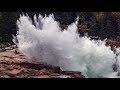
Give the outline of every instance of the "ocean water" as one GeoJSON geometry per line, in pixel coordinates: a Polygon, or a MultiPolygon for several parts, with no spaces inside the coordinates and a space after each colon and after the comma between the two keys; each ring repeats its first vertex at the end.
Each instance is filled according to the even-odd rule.
{"type": "MultiPolygon", "coordinates": [[[[77,23],[78,17],[75,22],[68,26],[66,29],[62,30],[61,29],[59,25],[59,22],[55,21],[54,16],[53,14],[50,15],[44,17],[40,15],[37,18],[36,14],[34,17],[34,21],[32,21],[30,17],[27,15],[21,15],[18,21],[17,22],[18,29],[17,34],[14,38],[13,40],[23,54],[27,56],[28,60],[28,62],[34,63],[38,63],[40,62],[45,63],[49,65],[55,66],[59,66],[63,71],[79,71],[87,78],[118,78],[120,57],[119,53],[117,56],[116,56],[110,48],[110,47],[105,45],[105,41],[97,40],[91,40],[88,36],[80,37],[77,31],[78,27],[77,28],[77,23]],[[113,64],[115,64],[118,66],[118,70],[117,71],[113,71],[113,64]]],[[[117,52],[118,53],[120,52],[120,50],[118,47],[117,52]]]]}

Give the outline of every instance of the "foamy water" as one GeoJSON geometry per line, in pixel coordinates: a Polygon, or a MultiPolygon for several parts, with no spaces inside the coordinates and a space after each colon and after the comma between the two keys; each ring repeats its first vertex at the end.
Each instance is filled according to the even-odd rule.
{"type": "MultiPolygon", "coordinates": [[[[65,70],[72,71],[79,71],[87,78],[99,78],[99,77],[103,78],[107,77],[108,78],[116,78],[119,70],[115,72],[113,72],[112,66],[116,61],[119,66],[120,55],[117,56],[117,62],[116,59],[116,55],[111,51],[110,47],[105,46],[105,41],[100,41],[90,40],[90,38],[85,36],[86,37],[79,37],[79,35],[77,31],[77,21],[68,26],[68,28],[64,30],[61,30],[61,29],[58,22],[54,20],[54,16],[52,15],[47,16],[43,17],[40,14],[39,17],[34,16],[34,25],[33,23],[29,16],[21,15],[18,21],[17,20],[18,32],[16,38],[18,39],[18,43],[16,43],[19,49],[22,53],[28,57],[28,61],[34,63],[42,62],[45,63],[55,66],[59,66],[64,72],[65,70]]],[[[120,49],[117,49],[118,53],[120,52],[120,49]]]]}

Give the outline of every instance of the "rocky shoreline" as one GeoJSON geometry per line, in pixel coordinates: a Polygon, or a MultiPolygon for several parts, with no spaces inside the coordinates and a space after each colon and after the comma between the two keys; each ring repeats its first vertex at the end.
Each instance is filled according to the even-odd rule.
{"type": "Polygon", "coordinates": [[[35,64],[27,62],[27,58],[22,54],[19,52],[17,48],[14,47],[16,46],[10,46],[12,47],[8,47],[7,46],[6,51],[0,52],[0,78],[84,78],[84,76],[80,73],[82,72],[64,71],[60,70],[60,68],[58,67],[54,67],[46,65],[41,63],[39,64],[35,64]]]}
{"type": "MultiPolygon", "coordinates": [[[[17,46],[13,45],[12,46],[5,48],[5,50],[0,52],[0,78],[85,78],[82,74],[81,72],[75,71],[77,72],[73,71],[63,71],[58,67],[53,67],[42,63],[36,64],[31,63],[27,62],[27,58],[21,53],[19,51],[16,47],[17,46]]],[[[107,41],[106,39],[106,45],[109,46],[107,45],[111,46],[111,48],[114,52],[114,48],[112,47],[120,47],[120,40],[116,40],[118,41],[108,39],[107,41]]]]}

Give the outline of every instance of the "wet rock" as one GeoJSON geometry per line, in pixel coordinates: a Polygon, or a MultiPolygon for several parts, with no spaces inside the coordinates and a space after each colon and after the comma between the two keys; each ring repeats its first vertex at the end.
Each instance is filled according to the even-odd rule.
{"type": "Polygon", "coordinates": [[[71,78],[71,76],[64,75],[61,75],[57,76],[52,76],[52,78],[71,78]]]}
{"type": "Polygon", "coordinates": [[[0,78],[12,78],[10,76],[6,75],[2,76],[0,76],[0,78]]]}
{"type": "Polygon", "coordinates": [[[15,75],[19,74],[21,71],[22,70],[14,69],[7,72],[14,75],[15,75]]]}
{"type": "Polygon", "coordinates": [[[0,52],[0,78],[83,78],[83,77],[80,72],[64,71],[61,70],[60,67],[55,67],[42,63],[35,64],[27,62],[26,57],[21,53],[16,53],[15,55],[15,50],[19,52],[18,50],[14,48],[15,49],[9,49],[8,47],[8,50],[4,52],[0,52]]]}
{"type": "Polygon", "coordinates": [[[47,75],[44,75],[40,76],[35,76],[32,78],[51,78],[51,77],[47,75]]]}

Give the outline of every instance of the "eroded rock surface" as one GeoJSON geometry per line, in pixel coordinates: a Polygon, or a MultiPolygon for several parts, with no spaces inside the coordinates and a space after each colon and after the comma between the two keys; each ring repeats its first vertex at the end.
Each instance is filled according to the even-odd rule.
{"type": "Polygon", "coordinates": [[[59,67],[53,67],[43,64],[39,63],[41,64],[35,64],[27,62],[27,58],[22,54],[21,54],[17,48],[14,47],[16,46],[11,46],[13,47],[8,47],[7,46],[6,51],[2,52],[0,52],[0,78],[84,78],[83,74],[82,76],[80,72],[66,71],[61,71],[59,67]]]}

